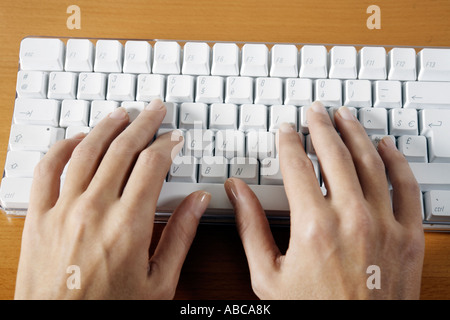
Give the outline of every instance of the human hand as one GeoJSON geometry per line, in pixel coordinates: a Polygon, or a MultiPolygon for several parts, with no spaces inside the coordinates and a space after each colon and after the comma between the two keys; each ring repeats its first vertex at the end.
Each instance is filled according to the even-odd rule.
{"type": "Polygon", "coordinates": [[[98,299],[159,299],[173,298],[183,262],[194,237],[199,220],[210,200],[210,194],[200,191],[189,195],[175,211],[166,226],[153,256],[149,260],[149,249],[157,200],[165,177],[172,162],[172,156],[180,151],[182,138],[176,131],[161,136],[148,146],[165,115],[166,110],[161,100],[155,100],[128,126],[129,118],[124,108],[119,108],[96,126],[89,135],[61,141],[53,146],[36,168],[32,187],[30,203],[24,227],[21,252],[16,283],[15,299],[56,299],[75,298],[98,299]],[[79,289],[69,288],[67,281],[71,274],[67,273],[69,266],[77,266],[81,282],[79,289]],[[60,194],[60,177],[69,158],[70,163],[63,187],[60,194]]]}
{"type": "Polygon", "coordinates": [[[337,133],[323,105],[316,102],[308,111],[308,124],[313,144],[318,157],[327,192],[326,197],[322,194],[311,163],[305,153],[297,132],[288,124],[282,124],[279,134],[279,155],[284,184],[291,211],[291,235],[289,245],[285,255],[281,254],[274,240],[264,213],[258,200],[248,186],[239,179],[229,179],[225,184],[226,191],[235,209],[237,225],[248,260],[253,290],[260,299],[419,299],[424,250],[424,239],[421,215],[420,190],[407,162],[388,137],[380,142],[377,151],[356,118],[345,108],[341,108],[334,118],[342,140],[337,133]],[[366,272],[371,265],[379,266],[380,289],[369,289],[366,282],[371,275],[366,272]],[[391,206],[386,170],[393,188],[393,202],[391,206]]]}

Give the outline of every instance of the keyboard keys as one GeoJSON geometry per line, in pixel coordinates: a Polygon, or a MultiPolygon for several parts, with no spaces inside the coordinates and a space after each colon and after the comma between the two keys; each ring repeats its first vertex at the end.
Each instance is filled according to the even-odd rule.
{"type": "Polygon", "coordinates": [[[166,83],[166,79],[164,75],[154,74],[139,74],[137,82],[137,86],[136,99],[138,101],[145,101],[149,102],[157,98],[164,100],[165,94],[166,83]]]}
{"type": "Polygon", "coordinates": [[[213,47],[213,53],[211,73],[212,75],[225,76],[239,76],[239,64],[240,52],[239,48],[236,44],[232,43],[216,43],[213,47]]]}
{"type": "Polygon", "coordinates": [[[416,80],[416,53],[414,49],[410,48],[394,48],[388,53],[389,70],[388,79],[393,80],[412,81],[416,80]]]}
{"type": "Polygon", "coordinates": [[[418,55],[418,81],[450,81],[450,49],[427,49],[427,48],[420,51],[418,55]]]}
{"type": "Polygon", "coordinates": [[[153,73],[160,74],[180,74],[181,68],[181,49],[180,45],[176,42],[170,41],[160,41],[155,44],[154,49],[154,56],[153,73]]]}
{"type": "Polygon", "coordinates": [[[63,71],[64,63],[64,57],[65,45],[61,40],[57,39],[27,38],[21,41],[19,57],[20,55],[20,66],[22,70],[52,71],[63,71]]]}
{"type": "Polygon", "coordinates": [[[236,157],[245,157],[245,136],[244,132],[240,131],[230,130],[225,130],[223,131],[218,131],[216,135],[215,142],[215,152],[216,156],[222,156],[228,159],[236,157]]]}
{"type": "Polygon", "coordinates": [[[59,122],[60,108],[60,103],[58,100],[48,99],[39,99],[17,98],[15,102],[14,114],[13,119],[16,124],[42,125],[47,126],[58,126],[59,122]]]}
{"type": "Polygon", "coordinates": [[[409,162],[428,162],[428,156],[427,141],[426,137],[422,136],[412,135],[403,135],[398,138],[398,148],[409,162]]]}
{"type": "Polygon", "coordinates": [[[404,108],[426,109],[427,108],[450,108],[450,82],[411,82],[409,81],[404,84],[403,90],[404,102],[404,108]]]}
{"type": "Polygon", "coordinates": [[[450,222],[450,191],[446,190],[433,190],[425,193],[424,196],[424,202],[425,216],[428,221],[443,221],[450,222]]]}
{"type": "Polygon", "coordinates": [[[7,208],[10,210],[26,210],[28,207],[32,182],[32,178],[27,178],[5,177],[2,181],[0,189],[0,203],[3,208],[7,208]]]}
{"type": "Polygon", "coordinates": [[[79,73],[78,84],[77,99],[86,100],[105,100],[106,95],[106,91],[107,75],[103,73],[79,73]]]}
{"type": "Polygon", "coordinates": [[[5,175],[8,177],[33,177],[35,167],[44,155],[42,152],[32,151],[8,151],[5,166],[5,175]]]}
{"type": "Polygon", "coordinates": [[[331,49],[330,54],[330,64],[329,79],[357,79],[357,60],[356,58],[357,54],[355,47],[345,46],[336,46],[331,49]]]}
{"type": "Polygon", "coordinates": [[[219,156],[215,156],[213,157],[209,156],[207,157],[203,157],[200,162],[199,173],[199,183],[218,183],[223,184],[228,177],[228,161],[225,157],[219,156]]]}
{"type": "Polygon", "coordinates": [[[195,183],[197,182],[198,166],[198,159],[194,157],[188,156],[181,156],[174,159],[169,171],[168,177],[167,181],[172,182],[178,182],[195,183]]]}
{"type": "Polygon", "coordinates": [[[195,102],[212,103],[222,103],[224,100],[224,80],[222,77],[214,76],[198,76],[196,83],[196,95],[195,102]]]}
{"type": "Polygon", "coordinates": [[[387,113],[386,109],[380,108],[360,108],[359,111],[359,121],[366,131],[368,135],[388,135],[388,124],[387,113]]]}
{"type": "Polygon", "coordinates": [[[298,63],[298,51],[295,45],[283,45],[277,44],[272,47],[271,52],[271,60],[270,77],[297,77],[299,72],[298,63]]]}
{"type": "Polygon", "coordinates": [[[292,105],[274,105],[270,107],[269,126],[269,132],[276,132],[281,124],[281,123],[286,122],[294,124],[297,129],[297,108],[292,105]]]}
{"type": "Polygon", "coordinates": [[[395,136],[410,135],[418,135],[418,125],[417,112],[413,109],[396,108],[389,110],[389,122],[390,134],[395,136]]]}
{"type": "Polygon", "coordinates": [[[135,100],[135,96],[136,76],[133,74],[129,74],[113,73],[108,76],[107,100],[124,101],[131,101],[135,100]]]}
{"type": "Polygon", "coordinates": [[[37,151],[46,153],[53,144],[59,140],[64,139],[64,129],[47,126],[34,126],[30,125],[12,124],[11,129],[9,143],[10,150],[15,151],[37,151]]]}
{"type": "Polygon", "coordinates": [[[305,45],[300,51],[301,62],[300,63],[300,72],[299,74],[300,78],[310,78],[314,79],[327,78],[328,76],[328,55],[327,50],[325,46],[305,45]]]}
{"type": "Polygon", "coordinates": [[[412,171],[422,191],[441,190],[450,190],[450,163],[419,163],[411,162],[410,165],[412,171]]]}
{"type": "Polygon", "coordinates": [[[261,170],[260,175],[260,184],[263,185],[282,185],[283,183],[279,160],[278,158],[264,158],[260,163],[261,170]]]}
{"type": "Polygon", "coordinates": [[[381,47],[365,47],[360,50],[359,55],[359,66],[360,66],[358,78],[360,79],[381,80],[386,79],[387,75],[386,56],[386,52],[385,48],[381,47]]]}
{"type": "Polygon", "coordinates": [[[171,102],[175,102],[179,103],[184,102],[194,102],[194,77],[189,75],[169,75],[167,82],[166,101],[171,102]]]}
{"type": "Polygon", "coordinates": [[[123,52],[123,45],[117,40],[98,40],[96,44],[96,51],[94,67],[94,72],[107,72],[105,73],[114,72],[122,72],[123,52]]]}
{"type": "Polygon", "coordinates": [[[269,105],[278,104],[282,104],[283,100],[283,86],[281,78],[256,78],[255,99],[255,104],[262,104],[269,105]]]}
{"type": "Polygon", "coordinates": [[[253,79],[249,77],[228,77],[226,81],[226,88],[225,103],[240,104],[244,104],[253,103],[253,79]]]}
{"type": "Polygon", "coordinates": [[[285,88],[285,93],[284,98],[285,96],[284,105],[293,105],[300,106],[311,105],[313,101],[313,84],[311,79],[300,79],[290,78],[286,79],[285,88]]]}
{"type": "Polygon", "coordinates": [[[241,75],[244,76],[260,77],[264,77],[268,76],[269,72],[269,62],[268,58],[269,54],[269,51],[266,45],[262,44],[245,44],[242,49],[242,56],[241,75]]]}
{"type": "Polygon", "coordinates": [[[151,61],[152,47],[148,42],[144,41],[127,41],[125,44],[124,60],[123,67],[123,73],[147,74],[151,72],[151,61]]]}
{"type": "Polygon", "coordinates": [[[329,107],[338,107],[342,106],[342,88],[341,81],[337,79],[322,79],[320,80],[316,80],[315,85],[315,96],[316,100],[322,102],[324,106],[329,107]]]}
{"type": "Polygon", "coordinates": [[[76,89],[77,87],[78,77],[77,73],[71,72],[51,72],[49,76],[48,95],[48,99],[60,99],[58,100],[67,99],[75,99],[77,94],[76,89]]]}
{"type": "Polygon", "coordinates": [[[40,71],[19,71],[17,78],[16,91],[18,96],[24,98],[46,98],[47,96],[48,77],[48,73],[40,71]]]}
{"type": "Polygon", "coordinates": [[[259,163],[256,158],[240,157],[235,157],[230,160],[229,176],[238,178],[249,184],[253,185],[257,185],[259,180],[259,163]]]}
{"type": "Polygon", "coordinates": [[[119,103],[115,101],[94,100],[91,103],[90,117],[89,124],[90,127],[94,127],[105,117],[119,107],[119,103]]]}
{"type": "Polygon", "coordinates": [[[65,64],[65,71],[82,72],[92,72],[94,68],[94,53],[95,49],[93,44],[90,40],[84,39],[69,39],[67,42],[67,48],[65,64]]]}
{"type": "Polygon", "coordinates": [[[450,110],[446,109],[426,109],[420,111],[419,116],[420,126],[421,130],[420,134],[428,138],[429,158],[429,162],[450,162],[450,145],[448,142],[448,138],[450,135],[450,110]]]}
{"type": "Polygon", "coordinates": [[[79,126],[88,126],[89,122],[89,117],[90,105],[89,101],[81,100],[63,100],[61,108],[60,127],[79,126]]]}
{"type": "Polygon", "coordinates": [[[372,107],[372,88],[370,80],[346,80],[344,83],[344,105],[350,107],[372,107]]]}
{"type": "Polygon", "coordinates": [[[276,156],[275,149],[275,137],[273,133],[264,131],[251,131],[247,133],[246,148],[247,151],[246,156],[250,158],[264,159],[274,157],[276,156]]]}
{"type": "Polygon", "coordinates": [[[207,127],[208,106],[203,103],[182,103],[180,107],[179,114],[179,124],[178,128],[185,129],[206,129],[207,127]]]}
{"type": "Polygon", "coordinates": [[[182,73],[192,75],[210,75],[210,47],[205,43],[187,42],[184,47],[184,55],[182,67],[182,73]]]}
{"type": "Polygon", "coordinates": [[[403,104],[402,103],[402,86],[400,81],[375,81],[373,84],[374,107],[389,108],[402,108],[403,104]]]}
{"type": "Polygon", "coordinates": [[[210,109],[209,116],[210,114],[209,123],[209,129],[223,130],[230,129],[237,130],[238,124],[238,109],[237,105],[233,104],[222,104],[211,104],[210,109]]]}
{"type": "Polygon", "coordinates": [[[257,104],[243,104],[240,108],[239,118],[240,120],[239,131],[259,130],[267,130],[267,108],[265,105],[257,104]]]}

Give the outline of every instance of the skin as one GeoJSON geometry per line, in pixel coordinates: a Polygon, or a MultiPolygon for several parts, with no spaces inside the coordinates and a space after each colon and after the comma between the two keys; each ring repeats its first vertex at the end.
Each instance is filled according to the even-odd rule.
{"type": "MultiPolygon", "coordinates": [[[[182,137],[176,132],[163,135],[151,143],[152,139],[167,111],[160,100],[155,100],[129,125],[128,114],[120,108],[100,122],[87,136],[82,135],[56,143],[36,167],[29,208],[24,228],[15,295],[15,299],[168,299],[173,298],[185,257],[194,238],[199,221],[210,200],[210,193],[200,191],[189,195],[172,214],[153,256],[149,256],[155,210],[162,184],[174,156],[182,147],[182,137]],[[79,289],[68,289],[68,266],[78,265],[82,280],[79,289]],[[61,189],[60,177],[70,158],[70,162],[64,184],[61,189]]],[[[384,138],[376,150],[359,123],[345,108],[341,108],[334,118],[342,139],[338,135],[321,103],[314,103],[308,112],[309,128],[328,192],[325,198],[320,189],[311,163],[305,153],[297,132],[288,124],[280,126],[278,147],[281,168],[291,211],[291,240],[286,254],[282,255],[274,242],[266,217],[257,198],[246,184],[238,179],[228,179],[224,187],[235,209],[237,226],[247,257],[254,291],[261,299],[415,299],[419,297],[424,248],[419,188],[405,158],[384,138]],[[377,264],[381,271],[381,288],[372,290],[367,288],[367,267],[377,264]],[[393,189],[393,206],[391,206],[386,169],[393,189]]]]}
{"type": "Polygon", "coordinates": [[[282,174],[291,212],[291,236],[287,252],[283,256],[275,243],[266,218],[258,200],[248,186],[238,179],[228,179],[225,186],[229,197],[235,208],[237,225],[245,250],[250,270],[253,291],[262,299],[419,299],[424,250],[424,238],[421,217],[420,190],[407,162],[388,137],[383,139],[376,150],[357,119],[344,107],[339,109],[335,117],[336,126],[342,138],[337,133],[323,105],[316,102],[308,111],[308,123],[313,144],[320,163],[328,195],[323,196],[314,173],[312,164],[306,154],[296,131],[288,124],[283,124],[279,132],[279,155],[282,174]],[[369,289],[365,282],[374,271],[366,272],[371,264],[380,267],[380,289],[369,289]],[[391,206],[386,169],[393,189],[393,205],[391,206]]]}

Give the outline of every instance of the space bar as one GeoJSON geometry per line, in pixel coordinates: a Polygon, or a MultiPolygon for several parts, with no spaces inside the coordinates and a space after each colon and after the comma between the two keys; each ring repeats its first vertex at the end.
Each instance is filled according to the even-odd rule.
{"type": "MultiPolygon", "coordinates": [[[[161,191],[157,206],[157,212],[172,212],[181,202],[186,196],[195,191],[202,190],[211,193],[211,200],[207,210],[217,213],[232,214],[232,206],[226,194],[223,184],[194,183],[172,182],[165,182],[161,191]]],[[[255,193],[261,203],[264,210],[269,211],[275,214],[279,211],[279,215],[288,215],[289,207],[283,185],[250,185],[250,187],[255,193]]]]}
{"type": "Polygon", "coordinates": [[[450,163],[410,163],[410,166],[422,191],[443,190],[450,190],[450,163]]]}

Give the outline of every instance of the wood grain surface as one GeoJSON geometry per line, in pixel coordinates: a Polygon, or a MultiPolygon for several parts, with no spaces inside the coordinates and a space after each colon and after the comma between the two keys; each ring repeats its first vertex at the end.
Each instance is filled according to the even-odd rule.
{"type": "MultiPolygon", "coordinates": [[[[317,1],[297,0],[152,0],[148,1],[128,0],[90,1],[84,0],[18,0],[0,1],[0,168],[4,166],[15,95],[15,89],[20,41],[24,36],[34,35],[68,37],[195,40],[306,43],[398,45],[411,46],[450,46],[450,2],[446,0],[348,0],[344,1],[328,0],[317,1]],[[366,26],[367,6],[377,4],[381,9],[381,30],[369,30],[366,26]],[[81,30],[70,30],[66,27],[67,7],[74,4],[81,8],[81,30]]],[[[201,225],[185,263],[176,294],[176,299],[256,299],[252,292],[247,264],[239,237],[234,226],[221,226],[201,225]]],[[[421,299],[450,299],[450,234],[427,233],[421,299]]],[[[0,213],[0,299],[13,299],[23,223],[24,219],[10,218],[0,213]]],[[[275,237],[281,248],[286,248],[290,232],[287,228],[274,228],[275,237]]],[[[157,243],[164,225],[156,224],[153,244],[157,243]]]]}

